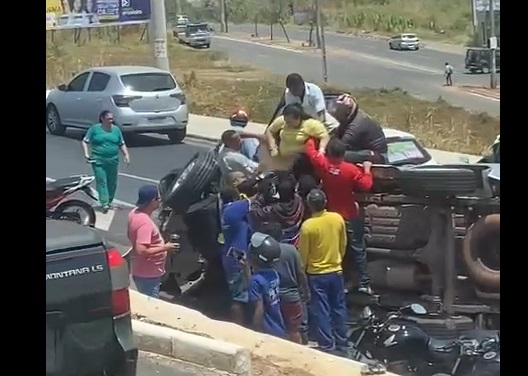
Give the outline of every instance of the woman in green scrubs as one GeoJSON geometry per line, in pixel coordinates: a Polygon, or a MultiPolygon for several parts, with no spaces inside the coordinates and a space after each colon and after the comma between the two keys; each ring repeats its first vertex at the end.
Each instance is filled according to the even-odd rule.
{"type": "Polygon", "coordinates": [[[119,162],[120,162],[119,151],[123,154],[124,160],[127,165],[130,161],[129,154],[120,128],[114,124],[114,115],[109,111],[105,110],[100,115],[99,119],[100,123],[91,126],[82,141],[82,145],[86,161],[92,165],[96,183],[96,189],[98,193],[100,203],[102,206],[103,213],[108,212],[115,196],[117,185],[119,162]]]}

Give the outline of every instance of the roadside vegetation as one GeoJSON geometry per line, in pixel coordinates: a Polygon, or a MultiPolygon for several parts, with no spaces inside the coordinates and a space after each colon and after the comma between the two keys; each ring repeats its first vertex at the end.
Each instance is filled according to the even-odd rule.
{"type": "MultiPolygon", "coordinates": [[[[267,123],[277,104],[284,87],[284,77],[276,76],[250,66],[238,65],[223,53],[191,49],[170,41],[168,52],[170,57],[171,69],[188,96],[192,113],[212,116],[227,117],[236,108],[245,108],[249,113],[252,121],[267,123]]],[[[435,102],[422,101],[397,88],[378,89],[328,88],[352,93],[359,101],[360,106],[385,126],[414,133],[426,147],[478,155],[489,146],[500,132],[499,119],[485,114],[474,114],[448,104],[440,98],[435,102]]],[[[117,65],[154,65],[152,49],[145,41],[140,40],[140,30],[129,26],[121,31],[119,44],[114,35],[105,30],[93,30],[90,38],[83,33],[75,43],[72,31],[56,31],[51,39],[51,32],[47,32],[46,57],[47,64],[46,83],[49,88],[70,80],[73,74],[92,66],[117,65]]]]}
{"type": "MultiPolygon", "coordinates": [[[[457,44],[467,44],[471,42],[473,34],[471,7],[471,2],[466,0],[326,0],[321,2],[322,13],[328,27],[337,31],[351,33],[371,33],[383,35],[392,35],[404,32],[412,32],[427,40],[440,40],[457,44]]],[[[313,0],[295,0],[291,1],[281,0],[229,0],[228,5],[229,21],[237,23],[276,23],[280,20],[289,23],[302,20],[305,25],[313,18],[313,0]],[[292,9],[296,15],[292,18],[292,9]]],[[[189,16],[204,19],[220,21],[217,2],[211,1],[204,1],[200,6],[183,1],[182,8],[189,16]]],[[[169,15],[174,17],[176,10],[176,0],[165,0],[169,15]]]]}

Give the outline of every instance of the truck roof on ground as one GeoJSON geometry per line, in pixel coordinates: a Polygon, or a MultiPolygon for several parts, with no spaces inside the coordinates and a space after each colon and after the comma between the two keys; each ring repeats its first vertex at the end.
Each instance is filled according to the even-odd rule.
{"type": "Polygon", "coordinates": [[[96,233],[96,231],[88,227],[79,225],[73,222],[52,220],[46,220],[46,253],[64,249],[83,248],[87,246],[101,244],[103,240],[100,235],[96,233]]]}

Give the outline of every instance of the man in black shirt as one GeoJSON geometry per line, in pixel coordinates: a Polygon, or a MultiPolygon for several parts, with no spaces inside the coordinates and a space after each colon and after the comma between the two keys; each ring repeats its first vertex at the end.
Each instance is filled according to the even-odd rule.
{"type": "Polygon", "coordinates": [[[359,163],[367,160],[376,163],[386,163],[387,143],[383,130],[377,121],[376,121],[360,109],[355,98],[348,94],[344,94],[337,99],[334,116],[340,123],[335,135],[339,139],[346,145],[347,149],[345,156],[345,161],[353,163],[359,163]]]}

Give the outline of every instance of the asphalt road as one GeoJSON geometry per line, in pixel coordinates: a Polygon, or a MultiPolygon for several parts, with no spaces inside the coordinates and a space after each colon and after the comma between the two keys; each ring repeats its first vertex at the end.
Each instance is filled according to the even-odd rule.
{"type": "MultiPolygon", "coordinates": [[[[445,52],[424,48],[417,51],[392,51],[388,49],[387,42],[378,40],[329,34],[326,39],[328,48],[328,83],[342,87],[355,88],[367,87],[374,88],[388,88],[399,87],[418,97],[434,101],[440,96],[453,104],[476,111],[500,115],[500,102],[464,93],[455,88],[444,87],[443,69],[445,62],[449,62],[454,66],[455,72],[453,79],[456,85],[475,85],[485,86],[489,84],[489,75],[471,75],[463,73],[464,63],[464,56],[460,54],[445,52]]],[[[292,72],[298,72],[308,80],[322,81],[322,62],[320,56],[311,52],[290,51],[282,48],[274,48],[249,42],[230,39],[229,35],[218,35],[212,44],[212,50],[226,51],[234,61],[259,66],[275,74],[286,75],[292,72]]],[[[289,29],[291,39],[306,40],[308,32],[295,29],[289,29]]],[[[231,27],[231,32],[249,34],[253,32],[250,26],[239,26],[231,27]]],[[[269,28],[261,27],[260,35],[265,37],[269,28]]]]}
{"type": "Polygon", "coordinates": [[[218,376],[227,375],[226,373],[197,367],[187,363],[183,363],[173,359],[149,353],[140,352],[137,371],[137,375],[142,376],[218,376]]]}
{"type": "MultiPolygon", "coordinates": [[[[157,184],[164,175],[173,169],[184,166],[196,152],[211,147],[204,144],[195,144],[190,141],[177,145],[171,145],[166,139],[153,136],[138,136],[127,142],[131,156],[131,164],[127,166],[122,164],[120,168],[120,175],[116,198],[129,203],[134,203],[137,198],[137,191],[144,184],[153,183],[157,184]]],[[[92,174],[90,166],[84,162],[80,141],[82,132],[68,130],[66,137],[54,136],[46,133],[46,176],[54,179],[75,174],[92,174]]]]}

